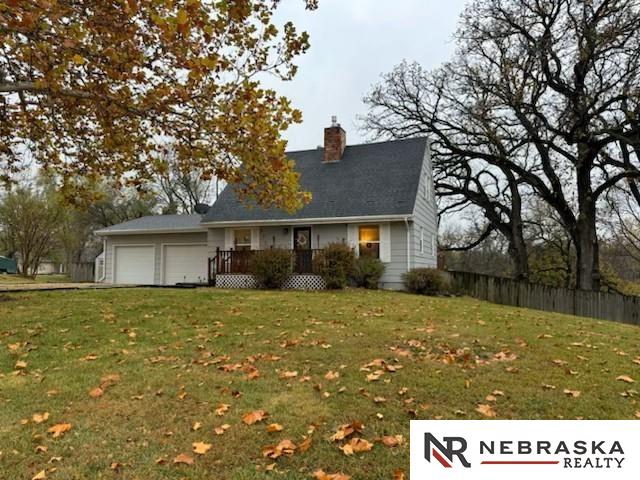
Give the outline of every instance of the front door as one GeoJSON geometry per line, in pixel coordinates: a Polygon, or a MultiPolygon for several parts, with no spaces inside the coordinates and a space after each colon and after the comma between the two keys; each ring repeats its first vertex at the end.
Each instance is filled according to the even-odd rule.
{"type": "Polygon", "coordinates": [[[298,227],[293,230],[295,260],[294,271],[297,273],[310,273],[312,269],[311,231],[311,227],[298,227]]]}

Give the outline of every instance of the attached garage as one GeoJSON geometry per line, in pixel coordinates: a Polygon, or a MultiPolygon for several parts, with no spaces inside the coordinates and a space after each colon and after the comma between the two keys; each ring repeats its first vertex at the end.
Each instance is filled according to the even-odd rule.
{"type": "Polygon", "coordinates": [[[188,245],[172,245],[168,244],[163,246],[163,268],[162,283],[166,285],[174,285],[178,283],[206,283],[208,275],[207,268],[207,260],[208,256],[206,244],[188,245]]]}
{"type": "Polygon", "coordinates": [[[154,284],[155,274],[155,249],[153,245],[137,245],[133,246],[127,245],[114,245],[114,279],[113,283],[120,284],[125,284],[148,285],[154,284]]]}
{"type": "Polygon", "coordinates": [[[200,226],[201,216],[197,215],[163,215],[140,218],[106,228],[95,232],[104,239],[104,275],[96,281],[107,283],[145,285],[174,285],[178,283],[206,283],[208,279],[208,264],[207,231],[200,226]]]}

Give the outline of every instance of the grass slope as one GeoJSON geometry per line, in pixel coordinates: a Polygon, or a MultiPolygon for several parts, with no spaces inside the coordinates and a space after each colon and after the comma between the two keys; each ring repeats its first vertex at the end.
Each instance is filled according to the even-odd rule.
{"type": "Polygon", "coordinates": [[[353,479],[391,479],[396,468],[408,470],[408,430],[410,418],[483,418],[495,411],[496,418],[538,419],[575,418],[632,418],[640,414],[634,385],[617,379],[622,374],[640,381],[640,330],[634,327],[546,313],[502,307],[465,298],[428,298],[399,293],[362,291],[310,293],[246,291],[125,289],[121,290],[8,294],[0,297],[0,467],[3,478],[28,478],[45,469],[47,479],[121,478],[132,479],[309,479],[316,468],[352,475],[353,479]],[[343,423],[359,421],[366,425],[359,436],[374,443],[373,450],[346,456],[329,438],[343,423]],[[264,470],[275,461],[262,456],[261,449],[287,438],[298,445],[313,424],[312,445],[306,452],[279,458],[271,468],[282,474],[264,470]],[[242,414],[259,409],[269,412],[266,421],[249,426],[241,422],[242,414]],[[88,395],[108,373],[120,375],[97,399],[88,395]],[[386,435],[404,435],[405,444],[390,448],[374,440],[386,435]],[[71,429],[55,440],[46,430],[58,423],[71,423],[71,429]],[[192,442],[211,443],[212,449],[202,456],[192,453],[192,442]],[[173,465],[172,460],[182,452],[194,457],[193,465],[173,465]],[[285,427],[281,432],[267,433],[266,425],[273,422],[285,427]],[[37,424],[32,414],[49,412],[49,419],[37,424]],[[215,435],[213,429],[224,424],[231,425],[223,435],[215,435]],[[221,402],[230,405],[221,417],[214,411],[221,402]],[[362,367],[377,359],[385,360],[383,366],[362,367]],[[339,372],[340,376],[328,381],[326,372],[339,372]],[[252,380],[247,378],[256,368],[260,375],[252,380]],[[575,398],[563,391],[581,392],[575,398]]]}
{"type": "Polygon", "coordinates": [[[5,285],[39,284],[52,283],[65,283],[70,281],[66,275],[50,274],[52,275],[39,275],[34,278],[26,277],[15,274],[0,274],[0,286],[5,285]]]}

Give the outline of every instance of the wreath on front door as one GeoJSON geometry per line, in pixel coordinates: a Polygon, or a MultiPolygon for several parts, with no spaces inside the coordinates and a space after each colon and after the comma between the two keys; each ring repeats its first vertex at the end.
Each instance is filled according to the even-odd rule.
{"type": "Polygon", "coordinates": [[[306,246],[308,241],[307,236],[300,232],[299,232],[297,236],[296,242],[297,246],[302,247],[306,246]]]}

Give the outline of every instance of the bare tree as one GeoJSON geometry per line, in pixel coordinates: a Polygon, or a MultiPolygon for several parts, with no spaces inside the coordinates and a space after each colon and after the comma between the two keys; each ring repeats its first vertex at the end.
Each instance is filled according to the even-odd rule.
{"type": "MultiPolygon", "coordinates": [[[[520,191],[530,192],[550,205],[571,237],[575,247],[577,287],[584,289],[598,289],[600,280],[597,223],[597,209],[606,191],[626,180],[639,178],[638,161],[640,130],[638,115],[640,111],[640,0],[475,0],[465,12],[457,35],[459,47],[455,60],[444,70],[448,76],[442,77],[446,90],[451,88],[446,82],[457,84],[458,99],[452,99],[437,92],[428,109],[410,97],[403,98],[401,115],[406,121],[415,122],[426,116],[443,100],[448,104],[467,103],[469,98],[485,99],[481,107],[468,112],[464,121],[444,114],[443,123],[465,124],[463,143],[455,136],[450,147],[460,148],[466,157],[480,158],[506,175],[511,172],[520,191]],[[505,147],[500,155],[487,156],[487,150],[497,148],[496,136],[505,147]],[[467,138],[468,130],[472,130],[474,136],[467,138]]],[[[425,130],[441,138],[435,128],[425,130]]]]}
{"type": "Polygon", "coordinates": [[[463,247],[457,246],[457,250],[468,249],[479,244],[496,230],[507,240],[515,278],[524,279],[528,277],[527,251],[523,233],[523,198],[518,177],[506,165],[509,157],[521,148],[520,138],[514,136],[508,129],[491,117],[490,98],[480,90],[470,91],[458,65],[448,64],[434,72],[426,72],[417,64],[409,64],[405,62],[383,77],[383,81],[374,87],[364,101],[370,106],[370,112],[363,120],[364,128],[380,137],[401,138],[424,135],[430,135],[434,161],[434,179],[439,201],[439,212],[441,216],[451,215],[472,207],[489,222],[486,228],[478,232],[479,236],[463,247]]]}
{"type": "Polygon", "coordinates": [[[196,205],[201,203],[209,204],[217,193],[213,189],[214,183],[210,175],[199,169],[186,169],[176,160],[174,152],[170,146],[166,146],[159,155],[159,162],[163,166],[159,169],[160,173],[156,176],[155,189],[164,213],[181,213],[185,214],[194,213],[196,205]]]}

